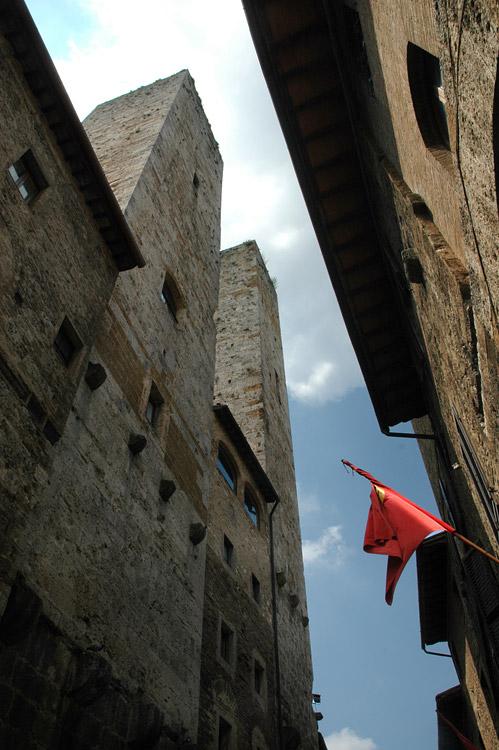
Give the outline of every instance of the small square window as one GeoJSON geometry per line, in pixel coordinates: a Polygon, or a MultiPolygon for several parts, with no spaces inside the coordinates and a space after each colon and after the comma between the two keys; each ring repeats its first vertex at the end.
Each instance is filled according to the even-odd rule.
{"type": "Polygon", "coordinates": [[[223,557],[225,561],[228,565],[232,567],[233,563],[234,548],[228,537],[224,535],[223,540],[223,557]]]}
{"type": "Polygon", "coordinates": [[[48,185],[32,153],[29,149],[25,154],[20,157],[15,163],[10,166],[8,171],[25,202],[30,205],[44,188],[48,185]]]}
{"type": "Polygon", "coordinates": [[[260,583],[259,581],[254,574],[252,574],[251,579],[251,586],[252,596],[254,600],[258,603],[260,602],[260,583]]]}
{"type": "Polygon", "coordinates": [[[69,368],[78,352],[82,348],[82,344],[68,319],[65,318],[54,340],[54,347],[59,358],[66,367],[69,368]]]}
{"type": "Polygon", "coordinates": [[[229,664],[231,664],[233,659],[233,650],[234,634],[231,628],[223,621],[221,621],[220,632],[220,656],[229,664]]]}

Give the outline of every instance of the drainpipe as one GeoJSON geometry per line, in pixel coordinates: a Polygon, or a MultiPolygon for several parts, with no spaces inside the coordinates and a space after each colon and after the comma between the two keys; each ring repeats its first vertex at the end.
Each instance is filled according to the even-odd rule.
{"type": "Polygon", "coordinates": [[[281,683],[280,678],[280,669],[278,635],[277,608],[276,581],[274,547],[273,524],[273,515],[279,502],[279,498],[277,498],[273,507],[269,515],[269,530],[270,552],[271,579],[272,593],[272,615],[274,638],[274,652],[276,683],[276,689],[278,721],[278,750],[283,750],[282,711],[281,683]]]}
{"type": "Polygon", "coordinates": [[[436,439],[436,435],[432,434],[405,433],[400,433],[390,432],[389,427],[384,427],[380,426],[381,432],[385,435],[391,437],[407,438],[420,439],[436,439]]]}

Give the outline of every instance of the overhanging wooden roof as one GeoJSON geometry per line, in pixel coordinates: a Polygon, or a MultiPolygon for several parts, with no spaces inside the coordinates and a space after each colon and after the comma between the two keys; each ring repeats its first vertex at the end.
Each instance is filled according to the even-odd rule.
{"type": "Polygon", "coordinates": [[[309,211],[338,301],[382,430],[426,413],[427,409],[415,367],[407,332],[398,302],[391,270],[378,238],[375,219],[371,209],[358,155],[354,130],[340,70],[336,62],[334,38],[322,0],[242,0],[255,46],[309,211]]]}
{"type": "Polygon", "coordinates": [[[14,55],[20,64],[27,83],[39,103],[41,109],[71,170],[84,199],[119,270],[127,270],[136,266],[143,267],[145,262],[79,119],[29,12],[23,0],[0,0],[0,30],[11,45],[14,55]]]}

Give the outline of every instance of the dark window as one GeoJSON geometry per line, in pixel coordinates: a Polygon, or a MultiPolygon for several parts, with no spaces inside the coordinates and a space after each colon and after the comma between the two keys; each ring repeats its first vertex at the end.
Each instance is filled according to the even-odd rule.
{"type": "Polygon", "coordinates": [[[232,544],[228,538],[224,534],[223,543],[223,557],[226,562],[231,567],[233,563],[233,556],[234,548],[232,544]]]}
{"type": "Polygon", "coordinates": [[[251,584],[252,596],[254,600],[258,603],[260,602],[260,585],[259,581],[254,574],[252,574],[251,579],[251,584]]]}
{"type": "Polygon", "coordinates": [[[348,47],[355,63],[355,71],[366,83],[368,87],[368,91],[371,96],[374,96],[374,87],[365,43],[363,35],[359,13],[344,4],[343,11],[346,27],[348,47]]]}
{"type": "Polygon", "coordinates": [[[407,52],[407,61],[409,81],[414,110],[420,131],[427,148],[434,150],[442,149],[449,150],[450,146],[446,112],[446,100],[443,88],[440,64],[438,58],[412,43],[408,43],[407,52]]]}
{"type": "Polygon", "coordinates": [[[231,664],[233,659],[233,648],[234,634],[231,628],[223,621],[221,621],[220,632],[220,656],[229,664],[231,664]]]}
{"type": "Polygon", "coordinates": [[[178,315],[180,295],[179,294],[175,283],[169,274],[167,274],[163,283],[163,286],[161,290],[161,298],[173,317],[176,323],[178,323],[177,319],[178,315]]]}
{"type": "Polygon", "coordinates": [[[29,205],[47,185],[46,181],[30,149],[12,165],[9,168],[9,172],[25,202],[29,205]]]}
{"type": "Polygon", "coordinates": [[[218,750],[230,750],[231,744],[231,738],[232,728],[230,724],[221,717],[219,717],[218,730],[218,750]]]}
{"type": "Polygon", "coordinates": [[[256,501],[253,497],[250,491],[246,487],[244,495],[244,506],[246,511],[255,525],[259,528],[259,513],[258,506],[256,501]]]}
{"type": "Polygon", "coordinates": [[[54,347],[60,359],[66,367],[69,367],[78,351],[81,349],[82,345],[76,333],[67,318],[65,318],[54,340],[54,347]]]}
{"type": "Polygon", "coordinates": [[[220,444],[219,447],[217,465],[219,470],[222,474],[232,490],[235,492],[236,488],[236,473],[232,462],[224,448],[220,444]]]}
{"type": "Polygon", "coordinates": [[[264,685],[264,681],[265,671],[263,666],[259,662],[255,660],[254,663],[254,688],[256,693],[261,696],[263,693],[264,685]]]}
{"type": "Polygon", "coordinates": [[[154,383],[152,383],[148,401],[146,408],[146,417],[149,422],[152,426],[156,426],[161,407],[163,400],[159,391],[154,383]]]}

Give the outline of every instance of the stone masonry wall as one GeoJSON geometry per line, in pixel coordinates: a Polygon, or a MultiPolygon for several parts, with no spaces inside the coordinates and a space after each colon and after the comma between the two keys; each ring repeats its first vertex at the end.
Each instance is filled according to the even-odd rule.
{"type": "Polygon", "coordinates": [[[269,530],[266,505],[256,487],[254,478],[221,426],[215,421],[212,457],[212,476],[208,522],[200,702],[199,748],[216,748],[217,722],[220,715],[233,726],[233,746],[241,750],[269,749],[275,747],[277,732],[276,687],[275,683],[270,565],[269,530]],[[237,473],[236,490],[232,490],[217,467],[219,440],[229,453],[237,473]],[[220,655],[220,629],[222,620],[234,630],[233,650],[229,663],[220,655]],[[258,508],[260,517],[259,527],[255,524],[244,508],[244,493],[249,486],[258,508]],[[254,681],[254,658],[265,669],[261,695],[256,693],[254,681]],[[230,565],[224,558],[223,551],[224,534],[234,546],[230,565]],[[252,588],[252,575],[259,581],[259,600],[255,600],[252,588]]]}
{"type": "MultiPolygon", "coordinates": [[[[462,451],[455,415],[459,418],[483,471],[486,487],[491,489],[492,502],[497,504],[498,467],[495,458],[499,450],[497,362],[499,349],[497,256],[498,212],[494,170],[494,119],[498,111],[494,99],[499,48],[497,4],[486,0],[471,2],[414,3],[406,0],[394,15],[392,2],[359,2],[359,10],[374,82],[374,97],[364,103],[365,118],[360,137],[375,215],[380,217],[380,232],[395,269],[405,269],[406,278],[398,277],[402,305],[422,354],[421,371],[428,398],[429,419],[415,423],[416,431],[437,433],[440,454],[425,440],[422,448],[442,515],[447,518],[448,507],[440,488],[445,485],[459,531],[497,555],[497,530],[492,526],[462,451]],[[450,145],[448,152],[426,147],[416,118],[409,80],[407,60],[407,43],[413,43],[440,60],[450,145]]],[[[497,747],[498,710],[491,698],[491,667],[477,641],[470,618],[473,596],[461,599],[462,628],[454,644],[463,687],[474,713],[486,748],[497,747]]],[[[491,574],[497,578],[496,565],[491,574]]]]}
{"type": "Polygon", "coordinates": [[[43,596],[44,613],[64,636],[84,649],[95,646],[123,690],[136,698],[143,694],[179,736],[195,741],[197,729],[204,576],[205,544],[195,545],[189,539],[193,523],[206,523],[211,448],[215,334],[213,316],[217,300],[221,171],[221,159],[188,72],[117,100],[114,120],[112,102],[91,116],[87,132],[104,147],[104,135],[109,139],[111,157],[103,158],[104,168],[112,173],[119,196],[121,169],[128,180],[130,165],[143,172],[132,175],[133,192],[123,207],[148,266],[132,271],[129,279],[120,279],[101,324],[89,359],[105,368],[107,380],[95,391],[83,380],[77,393],[65,432],[58,445],[49,482],[25,529],[25,577],[43,596]],[[136,130],[113,132],[113,122],[142,120],[146,113],[145,101],[154,101],[156,137],[149,131],[150,156],[143,159],[142,142],[135,144],[142,155],[136,163],[130,155],[136,130]],[[179,300],[176,319],[161,297],[166,274],[179,300]],[[151,423],[146,415],[151,395],[157,412],[151,423]],[[172,482],[173,494],[168,498],[161,487],[172,482]],[[124,159],[120,158],[120,139],[124,147],[124,159]]]}
{"type": "Polygon", "coordinates": [[[316,727],[311,707],[312,674],[300,531],[288,408],[276,293],[255,242],[251,241],[222,252],[221,261],[219,306],[217,316],[217,364],[214,400],[228,405],[278,493],[281,502],[274,515],[274,529],[276,569],[285,581],[278,591],[279,642],[284,718],[287,723],[299,727],[305,747],[316,747],[316,727]]]}
{"type": "Polygon", "coordinates": [[[0,455],[0,612],[4,608],[16,570],[24,568],[24,531],[41,490],[46,486],[55,449],[53,445],[63,432],[77,387],[86,369],[90,349],[117,275],[116,266],[58,148],[54,136],[29,89],[4,37],[0,41],[0,73],[3,83],[0,104],[2,120],[10,126],[3,128],[0,150],[0,253],[1,257],[0,288],[0,384],[2,445],[0,455]],[[8,170],[29,148],[36,160],[47,185],[29,206],[25,203],[8,170]],[[69,319],[83,346],[68,368],[62,363],[54,349],[54,340],[65,317],[69,319]]]}

